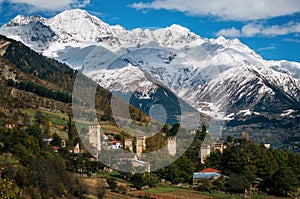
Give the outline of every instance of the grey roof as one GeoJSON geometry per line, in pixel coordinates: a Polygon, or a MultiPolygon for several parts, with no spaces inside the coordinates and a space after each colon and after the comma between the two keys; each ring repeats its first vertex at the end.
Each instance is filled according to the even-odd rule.
{"type": "Polygon", "coordinates": [[[115,155],[114,154],[114,158],[119,159],[134,159],[136,156],[136,154],[132,153],[119,153],[115,155]]]}
{"type": "Polygon", "coordinates": [[[149,164],[151,163],[140,160],[135,160],[133,161],[141,164],[149,164]]]}
{"type": "Polygon", "coordinates": [[[196,172],[195,174],[194,172],[193,179],[205,179],[218,178],[222,175],[221,174],[216,172],[196,172]]]}

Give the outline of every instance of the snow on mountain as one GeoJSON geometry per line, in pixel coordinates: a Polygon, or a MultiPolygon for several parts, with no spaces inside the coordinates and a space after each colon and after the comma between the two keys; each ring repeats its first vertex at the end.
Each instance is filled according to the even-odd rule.
{"type": "Polygon", "coordinates": [[[222,36],[220,36],[216,39],[210,39],[211,43],[214,44],[218,44],[224,46],[226,48],[230,48],[240,52],[243,52],[251,55],[259,59],[262,59],[259,55],[254,52],[254,51],[244,44],[242,44],[239,40],[235,38],[236,39],[227,39],[222,36]]]}
{"type": "Polygon", "coordinates": [[[148,91],[152,89],[152,88],[155,89],[155,84],[151,81],[149,81],[146,74],[137,67],[130,64],[127,64],[129,65],[125,67],[120,69],[111,69],[107,70],[105,69],[94,71],[87,72],[86,74],[92,78],[98,83],[109,90],[127,92],[132,92],[136,91],[139,92],[148,91]],[[118,80],[122,80],[123,81],[118,81],[118,80]]]}
{"type": "Polygon", "coordinates": [[[287,74],[298,79],[300,79],[300,63],[295,62],[283,61],[270,61],[266,64],[274,70],[283,73],[287,74]]]}
{"type": "Polygon", "coordinates": [[[73,10],[69,10],[65,11],[46,21],[45,20],[45,25],[49,26],[55,32],[60,36],[61,42],[65,43],[72,42],[80,42],[84,44],[92,44],[100,40],[104,37],[107,37],[112,35],[110,28],[110,26],[99,19],[95,17],[90,15],[85,11],[78,9],[73,10]]]}
{"type": "Polygon", "coordinates": [[[49,19],[38,17],[28,17],[18,16],[10,22],[0,28],[0,34],[21,41],[33,49],[45,55],[56,59],[84,72],[98,82],[102,86],[111,90],[126,92],[153,90],[155,84],[163,84],[195,108],[216,118],[233,119],[235,114],[247,116],[251,113],[265,113],[270,112],[284,116],[285,111],[299,108],[300,98],[300,63],[284,61],[267,61],[237,39],[226,39],[222,37],[215,39],[208,39],[200,37],[186,28],[179,25],[174,25],[152,31],[148,29],[144,30],[140,29],[128,30],[119,25],[111,26],[82,10],[77,9],[65,11],[49,19]],[[277,107],[270,107],[270,103],[274,103],[277,107]],[[248,112],[239,112],[246,109],[248,112]],[[154,83],[153,79],[159,81],[154,83]]]}
{"type": "Polygon", "coordinates": [[[49,48],[50,43],[58,38],[54,32],[47,26],[43,23],[47,20],[46,19],[38,16],[30,17],[26,17],[19,15],[16,17],[7,24],[3,25],[1,28],[0,34],[1,34],[18,41],[21,41],[33,49],[39,52],[42,52],[49,48]]]}
{"type": "Polygon", "coordinates": [[[8,23],[3,26],[6,27],[11,27],[15,26],[26,25],[30,23],[36,22],[40,22],[43,23],[47,20],[45,18],[38,16],[27,16],[27,17],[20,15],[18,15],[8,23]]]}

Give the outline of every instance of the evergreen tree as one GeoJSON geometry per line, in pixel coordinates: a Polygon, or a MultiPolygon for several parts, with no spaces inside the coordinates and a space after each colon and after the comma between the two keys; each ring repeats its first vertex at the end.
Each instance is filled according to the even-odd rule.
{"type": "Polygon", "coordinates": [[[233,142],[233,138],[231,136],[227,136],[226,142],[228,143],[232,143],[233,142]]]}
{"type": "Polygon", "coordinates": [[[30,119],[27,113],[25,111],[23,118],[23,123],[26,127],[27,126],[30,124],[30,119]]]}
{"type": "Polygon", "coordinates": [[[58,133],[54,133],[52,137],[54,139],[51,141],[51,145],[54,146],[61,146],[61,142],[62,142],[61,138],[56,134],[58,133]]]}
{"type": "Polygon", "coordinates": [[[71,114],[69,114],[69,117],[67,125],[68,139],[68,144],[69,146],[73,146],[77,143],[74,143],[79,140],[78,134],[74,123],[72,120],[71,114]]]}
{"type": "Polygon", "coordinates": [[[40,124],[42,124],[43,120],[43,116],[41,111],[39,110],[37,110],[35,114],[35,118],[37,123],[40,124]]]}

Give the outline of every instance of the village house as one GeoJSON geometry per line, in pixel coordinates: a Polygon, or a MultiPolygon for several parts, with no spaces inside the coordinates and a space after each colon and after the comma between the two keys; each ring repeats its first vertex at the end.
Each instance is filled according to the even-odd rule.
{"type": "Polygon", "coordinates": [[[58,146],[53,146],[52,148],[54,152],[59,152],[57,151],[61,148],[58,146]]]}
{"type": "Polygon", "coordinates": [[[220,178],[222,176],[221,171],[211,168],[207,168],[199,172],[195,172],[193,175],[193,185],[196,185],[200,183],[202,179],[210,179],[214,180],[220,178]]]}
{"type": "Polygon", "coordinates": [[[266,143],[264,144],[263,144],[266,149],[270,149],[271,145],[272,144],[268,144],[266,143]]]}
{"type": "Polygon", "coordinates": [[[144,171],[149,172],[150,172],[150,163],[140,160],[133,160],[132,162],[132,166],[135,168],[139,167],[144,168],[144,171]]]}
{"type": "Polygon", "coordinates": [[[107,142],[107,148],[112,149],[119,149],[123,147],[121,143],[121,141],[117,140],[113,140],[109,142],[107,142]]]}
{"type": "Polygon", "coordinates": [[[150,172],[150,163],[143,161],[138,159],[138,155],[134,153],[119,153],[114,156],[115,165],[116,164],[119,166],[117,167],[123,166],[130,165],[135,168],[137,168],[139,167],[144,169],[145,171],[150,172]]]}
{"type": "Polygon", "coordinates": [[[5,128],[8,129],[13,129],[17,124],[18,123],[12,122],[8,122],[5,124],[5,128]]]}
{"type": "Polygon", "coordinates": [[[46,144],[50,144],[53,140],[54,139],[50,137],[46,137],[42,139],[42,141],[48,143],[46,144]]]}
{"type": "Polygon", "coordinates": [[[115,160],[119,160],[117,161],[121,163],[122,162],[130,161],[128,162],[130,162],[134,160],[137,160],[137,154],[133,153],[117,153],[114,157],[115,160]]]}
{"type": "Polygon", "coordinates": [[[68,148],[70,153],[79,154],[84,152],[82,145],[81,147],[82,143],[78,142],[75,146],[71,146],[68,148]]]}

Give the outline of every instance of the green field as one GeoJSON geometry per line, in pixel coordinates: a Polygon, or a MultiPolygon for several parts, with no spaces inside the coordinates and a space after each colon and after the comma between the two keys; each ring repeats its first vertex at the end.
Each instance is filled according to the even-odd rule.
{"type": "Polygon", "coordinates": [[[173,186],[158,186],[158,187],[146,190],[143,191],[150,194],[164,193],[171,192],[178,190],[182,190],[184,189],[179,187],[173,186]]]}
{"type": "MultiPolygon", "coordinates": [[[[66,114],[50,112],[45,110],[41,110],[41,111],[43,115],[44,116],[48,117],[53,126],[65,126],[67,125],[68,115],[66,114]]],[[[22,113],[26,113],[31,119],[31,121],[35,121],[35,115],[37,111],[38,110],[32,109],[22,109],[21,111],[22,113]]]]}

